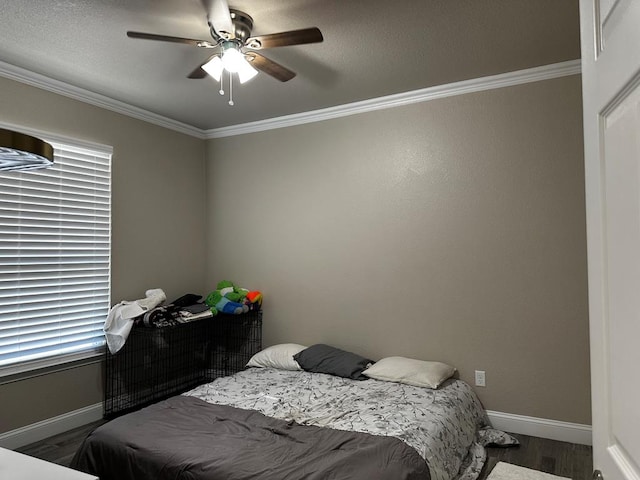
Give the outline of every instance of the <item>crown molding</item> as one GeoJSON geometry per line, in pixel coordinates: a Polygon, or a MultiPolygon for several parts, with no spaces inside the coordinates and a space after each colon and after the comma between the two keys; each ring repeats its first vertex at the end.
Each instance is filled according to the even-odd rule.
{"type": "Polygon", "coordinates": [[[206,138],[205,131],[192,126],[154,113],[125,103],[100,94],[89,91],[13,65],[0,61],[0,76],[77,100],[89,104],[153,124],[202,139],[206,138]]]}
{"type": "Polygon", "coordinates": [[[569,61],[468,80],[430,87],[418,90],[385,96],[367,100],[311,111],[209,130],[205,131],[206,139],[212,139],[258,132],[316,122],[417,103],[453,96],[511,86],[579,74],[581,73],[581,60],[576,60],[569,61]]]}
{"type": "Polygon", "coordinates": [[[27,70],[4,62],[0,61],[0,76],[42,89],[153,124],[201,139],[212,139],[258,132],[316,122],[448,97],[579,74],[581,73],[581,60],[569,61],[452,83],[340,105],[333,107],[208,130],[204,130],[125,103],[27,70]]]}

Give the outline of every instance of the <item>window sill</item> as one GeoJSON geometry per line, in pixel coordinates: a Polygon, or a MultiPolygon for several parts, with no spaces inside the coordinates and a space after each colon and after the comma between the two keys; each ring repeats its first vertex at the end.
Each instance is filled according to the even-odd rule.
{"type": "Polygon", "coordinates": [[[103,346],[92,350],[70,354],[62,355],[50,358],[20,363],[21,364],[0,367],[0,385],[10,383],[74,368],[100,362],[104,359],[105,347],[103,346]]]}

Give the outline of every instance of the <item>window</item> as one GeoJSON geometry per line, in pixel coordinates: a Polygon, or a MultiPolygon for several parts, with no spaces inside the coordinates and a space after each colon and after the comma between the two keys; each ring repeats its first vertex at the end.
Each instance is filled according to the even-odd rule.
{"type": "Polygon", "coordinates": [[[108,147],[81,146],[51,141],[45,135],[37,135],[54,146],[54,166],[50,169],[20,172],[0,172],[0,376],[94,355],[104,347],[102,328],[110,307],[110,259],[111,151],[108,147]]]}

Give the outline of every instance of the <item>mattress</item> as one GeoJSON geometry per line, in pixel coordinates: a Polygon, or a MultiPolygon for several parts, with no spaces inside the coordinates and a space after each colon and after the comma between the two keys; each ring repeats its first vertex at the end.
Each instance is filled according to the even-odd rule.
{"type": "Polygon", "coordinates": [[[232,376],[220,378],[185,393],[116,419],[98,428],[87,437],[74,457],[71,466],[106,480],[313,480],[335,479],[366,480],[473,480],[478,477],[486,458],[482,443],[500,433],[489,428],[483,408],[469,384],[451,378],[435,389],[375,380],[353,380],[324,374],[266,368],[250,368],[232,376]]]}
{"type": "Polygon", "coordinates": [[[477,477],[486,458],[484,448],[479,444],[478,431],[488,424],[484,409],[470,386],[461,380],[450,379],[437,389],[433,389],[375,380],[355,380],[324,374],[266,368],[249,368],[230,377],[224,377],[198,387],[183,395],[196,397],[209,403],[257,411],[269,417],[304,425],[359,432],[374,435],[395,437],[414,449],[427,462],[432,480],[472,479],[477,477]]]}

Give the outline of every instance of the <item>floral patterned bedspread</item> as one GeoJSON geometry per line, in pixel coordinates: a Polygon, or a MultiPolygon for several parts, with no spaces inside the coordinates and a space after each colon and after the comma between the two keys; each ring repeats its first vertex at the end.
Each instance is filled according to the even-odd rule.
{"type": "Polygon", "coordinates": [[[469,479],[477,477],[486,458],[484,449],[478,442],[478,430],[487,425],[484,409],[469,385],[459,380],[448,380],[437,390],[369,379],[358,381],[324,374],[263,368],[249,368],[230,377],[223,377],[185,393],[211,403],[258,411],[268,416],[302,424],[397,437],[415,449],[426,461],[429,466],[432,480],[469,479]]]}

